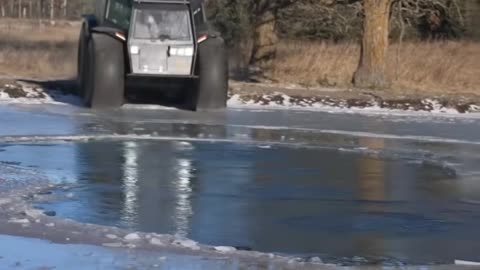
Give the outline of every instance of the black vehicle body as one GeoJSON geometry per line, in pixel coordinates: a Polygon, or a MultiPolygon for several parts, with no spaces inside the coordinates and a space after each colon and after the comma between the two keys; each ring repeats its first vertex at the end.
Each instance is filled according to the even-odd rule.
{"type": "Polygon", "coordinates": [[[80,94],[84,97],[85,104],[92,107],[115,107],[122,104],[125,88],[132,89],[143,87],[153,87],[157,92],[180,88],[189,101],[192,109],[216,109],[225,107],[228,84],[228,67],[225,44],[219,33],[210,29],[206,18],[202,0],[97,0],[94,14],[84,16],[80,35],[78,59],[78,73],[80,94]]]}

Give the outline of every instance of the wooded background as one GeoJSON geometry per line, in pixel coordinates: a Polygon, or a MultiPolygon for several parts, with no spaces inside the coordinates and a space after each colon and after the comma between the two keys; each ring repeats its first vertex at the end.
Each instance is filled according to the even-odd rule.
{"type": "MultiPolygon", "coordinates": [[[[254,27],[263,24],[275,24],[269,27],[276,31],[279,38],[341,41],[361,38],[363,21],[364,16],[361,1],[351,0],[209,0],[207,5],[213,22],[222,31],[229,41],[244,39],[254,32],[254,27]]],[[[393,3],[392,14],[391,35],[394,38],[402,34],[404,38],[465,38],[480,39],[480,0],[398,0],[393,3]]],[[[0,0],[0,17],[7,17],[55,20],[59,19],[78,20],[81,15],[92,11],[95,0],[0,0]]]]}
{"type": "MultiPolygon", "coordinates": [[[[269,77],[279,81],[287,75],[296,74],[290,81],[313,81],[321,84],[336,85],[352,83],[359,88],[386,89],[400,82],[407,81],[415,87],[422,82],[442,82],[441,86],[449,81],[462,83],[461,88],[478,88],[477,59],[480,37],[480,0],[207,0],[207,11],[211,24],[220,31],[231,49],[231,56],[239,57],[241,64],[237,66],[249,76],[251,67],[278,75],[269,77]],[[421,67],[421,79],[411,80],[416,76],[400,74],[421,67]],[[337,50],[329,64],[322,55],[331,55],[333,50],[337,50]],[[334,73],[339,70],[338,63],[345,69],[340,76],[334,73]],[[301,79],[298,71],[304,69],[305,78],[301,79]],[[310,64],[304,64],[314,58],[323,57],[310,64]],[[461,73],[465,78],[453,78],[461,73]],[[456,72],[460,68],[464,69],[463,73],[456,72]],[[402,61],[411,63],[402,66],[402,61]],[[447,82],[441,81],[447,77],[447,82]]],[[[81,15],[92,12],[95,0],[0,0],[0,17],[18,18],[12,24],[19,24],[17,20],[79,20],[81,15]]]]}
{"type": "Polygon", "coordinates": [[[78,20],[81,15],[92,11],[95,0],[0,0],[0,17],[39,19],[49,19],[54,20],[59,19],[78,20]]]}

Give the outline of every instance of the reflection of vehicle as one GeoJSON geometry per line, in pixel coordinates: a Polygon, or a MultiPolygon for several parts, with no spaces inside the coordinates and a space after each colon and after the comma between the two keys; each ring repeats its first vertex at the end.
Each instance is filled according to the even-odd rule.
{"type": "Polygon", "coordinates": [[[194,86],[192,91],[185,92],[189,105],[194,109],[216,109],[225,107],[227,95],[228,81],[226,49],[222,38],[208,27],[203,7],[202,0],[96,0],[96,14],[84,16],[79,42],[78,63],[78,77],[80,93],[83,97],[86,105],[92,107],[116,107],[123,104],[125,85],[137,86],[146,82],[157,86],[179,84],[186,86],[194,86]]]}

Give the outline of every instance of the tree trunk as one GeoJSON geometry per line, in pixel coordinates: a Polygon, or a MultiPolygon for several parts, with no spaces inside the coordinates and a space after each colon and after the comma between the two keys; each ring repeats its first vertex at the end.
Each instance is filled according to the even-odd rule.
{"type": "Polygon", "coordinates": [[[359,65],[354,77],[354,83],[356,87],[363,88],[369,88],[378,89],[390,87],[390,81],[386,73],[386,61],[389,42],[389,21],[391,4],[391,0],[364,0],[363,3],[365,15],[364,28],[361,56],[359,65]]]}
{"type": "Polygon", "coordinates": [[[476,41],[480,41],[480,3],[479,1],[471,0],[465,0],[465,12],[464,10],[465,16],[465,24],[467,35],[468,35],[476,41]]]}
{"type": "Polygon", "coordinates": [[[31,20],[33,17],[33,4],[32,0],[30,0],[29,3],[29,16],[31,20]]]}
{"type": "Polygon", "coordinates": [[[8,16],[11,17],[15,17],[15,2],[12,0],[10,0],[9,3],[10,3],[9,8],[9,12],[8,16]]]}
{"type": "Polygon", "coordinates": [[[55,0],[50,0],[50,19],[53,24],[55,17],[55,0]]]}
{"type": "Polygon", "coordinates": [[[258,18],[254,24],[254,28],[252,50],[252,54],[250,60],[250,64],[254,64],[260,62],[272,59],[276,53],[276,45],[278,38],[275,28],[276,23],[276,19],[275,12],[271,10],[267,10],[261,14],[258,14],[258,18]]]}
{"type": "Polygon", "coordinates": [[[38,14],[37,15],[39,19],[42,19],[44,16],[44,12],[45,0],[39,0],[38,5],[38,12],[37,10],[38,14]]]}
{"type": "Polygon", "coordinates": [[[65,19],[67,16],[68,0],[63,0],[63,15],[65,19]]]}
{"type": "Polygon", "coordinates": [[[22,0],[19,0],[18,3],[18,17],[21,18],[22,18],[23,13],[22,0]]]}

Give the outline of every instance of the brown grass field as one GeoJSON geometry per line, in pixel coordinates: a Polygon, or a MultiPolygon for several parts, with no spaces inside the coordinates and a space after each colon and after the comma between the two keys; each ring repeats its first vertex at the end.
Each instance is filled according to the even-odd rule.
{"type": "MultiPolygon", "coordinates": [[[[391,44],[388,62],[388,72],[392,81],[392,90],[435,92],[449,92],[480,93],[480,43],[461,41],[445,41],[441,42],[408,42],[401,45],[391,44]]],[[[268,65],[268,75],[275,81],[286,83],[295,83],[307,86],[351,87],[352,76],[358,64],[360,52],[359,45],[347,43],[343,44],[296,42],[281,43],[278,49],[277,58],[268,65]]]]}
{"type": "MultiPolygon", "coordinates": [[[[480,94],[480,43],[461,41],[446,41],[444,42],[406,42],[401,45],[393,44],[390,49],[388,71],[392,81],[392,88],[384,91],[407,93],[414,93],[420,91],[424,93],[461,93],[480,94]]],[[[55,25],[33,21],[24,21],[0,19],[0,77],[10,76],[19,77],[44,78],[72,76],[76,73],[76,51],[79,28],[79,23],[60,22],[55,25]]],[[[266,76],[275,82],[301,85],[307,87],[327,87],[350,88],[352,76],[358,63],[360,49],[358,45],[349,43],[339,44],[324,42],[284,42],[278,45],[277,58],[264,66],[266,76]]]]}
{"type": "Polygon", "coordinates": [[[23,21],[4,19],[0,19],[0,76],[26,77],[41,78],[51,77],[72,76],[76,71],[76,54],[79,29],[78,23],[70,23],[60,22],[55,25],[51,25],[46,22],[32,21],[23,21]]]}

